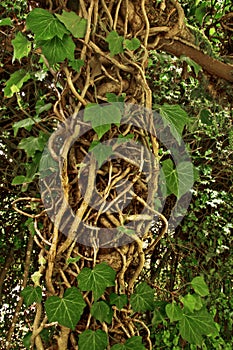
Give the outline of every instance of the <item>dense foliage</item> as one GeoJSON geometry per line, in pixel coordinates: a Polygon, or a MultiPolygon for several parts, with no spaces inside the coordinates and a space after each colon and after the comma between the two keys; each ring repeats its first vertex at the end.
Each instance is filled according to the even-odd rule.
{"type": "MultiPolygon", "coordinates": [[[[1,55],[1,130],[0,143],[2,180],[1,184],[0,291],[1,312],[0,344],[2,349],[114,349],[174,349],[233,349],[232,320],[233,298],[232,218],[233,214],[232,169],[233,138],[232,123],[232,79],[223,79],[208,71],[197,55],[196,62],[185,54],[172,56],[168,46],[178,42],[179,32],[172,33],[180,19],[184,19],[186,36],[180,36],[182,45],[195,46],[215,64],[221,63],[224,69],[231,69],[233,47],[232,30],[233,11],[231,1],[137,1],[55,1],[17,1],[7,0],[0,3],[2,16],[0,20],[2,48],[1,55]],[[67,182],[69,204],[76,213],[82,207],[85,221],[93,225],[97,222],[102,228],[119,226],[120,232],[136,239],[125,246],[110,248],[89,247],[66,239],[43,210],[48,189],[43,189],[38,180],[43,171],[51,171],[56,165],[56,153],[51,163],[44,151],[50,136],[57,130],[68,138],[64,126],[59,129],[58,124],[67,120],[71,114],[79,112],[84,107],[83,123],[89,122],[92,128],[75,142],[67,156],[67,170],[63,177],[67,182]],[[97,216],[96,211],[86,207],[77,187],[79,175],[89,176],[82,167],[84,157],[90,151],[99,167],[97,186],[100,194],[114,200],[117,195],[111,182],[117,175],[128,181],[135,181],[136,200],[126,208],[136,223],[129,229],[125,228],[121,215],[97,216]],[[132,140],[147,147],[159,160],[162,171],[165,175],[166,199],[163,209],[156,193],[158,178],[154,176],[151,209],[155,218],[143,224],[146,239],[137,236],[137,216],[141,211],[148,190],[145,179],[130,160],[136,149],[123,160],[111,160],[112,147],[103,143],[115,137],[125,146],[132,140]],[[142,133],[143,125],[126,127],[120,124],[124,102],[129,102],[158,110],[166,126],[169,122],[169,136],[179,142],[182,135],[193,161],[195,183],[190,191],[188,159],[182,159],[183,170],[179,172],[166,145],[155,139],[152,132],[142,133]],[[192,192],[192,199],[186,214],[181,223],[173,230],[168,228],[167,222],[176,203],[187,191],[192,192]],[[99,105],[108,102],[105,112],[99,105]],[[179,176],[183,177],[183,188],[179,183],[179,176]]],[[[56,138],[55,146],[60,149],[64,140],[56,138]]],[[[156,169],[151,164],[150,173],[156,169]]]]}

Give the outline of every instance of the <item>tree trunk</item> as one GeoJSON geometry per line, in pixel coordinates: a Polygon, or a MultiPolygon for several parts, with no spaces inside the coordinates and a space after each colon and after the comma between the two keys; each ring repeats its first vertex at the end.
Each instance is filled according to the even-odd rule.
{"type": "MultiPolygon", "coordinates": [[[[183,10],[176,0],[164,1],[138,0],[134,1],[126,0],[68,0],[46,1],[38,1],[40,6],[58,15],[65,11],[73,11],[88,22],[84,39],[75,39],[75,58],[83,61],[84,65],[78,73],[63,61],[57,74],[48,63],[47,58],[41,55],[53,78],[57,98],[51,119],[57,119],[63,123],[50,137],[48,148],[54,163],[59,172],[40,179],[41,196],[46,209],[46,214],[34,218],[36,222],[41,220],[42,228],[35,240],[41,250],[40,255],[46,262],[41,263],[41,275],[35,284],[40,284],[40,278],[44,280],[46,296],[63,296],[67,289],[78,286],[77,277],[86,267],[94,269],[98,263],[105,262],[116,271],[115,286],[109,285],[101,297],[103,301],[108,301],[110,293],[125,294],[130,298],[141,275],[147,259],[167,229],[166,219],[161,215],[162,226],[158,237],[154,237],[150,231],[151,222],[154,216],[159,214],[154,209],[154,200],[158,187],[159,162],[158,158],[159,146],[152,111],[152,94],[146,78],[146,70],[148,66],[149,49],[163,49],[176,55],[187,54],[207,70],[232,82],[231,67],[224,65],[224,75],[221,70],[223,66],[215,60],[209,60],[211,67],[205,61],[205,55],[196,52],[193,46],[194,38],[185,25],[183,10]],[[100,143],[116,149],[119,158],[107,157],[98,169],[98,165],[89,149],[98,140],[95,132],[91,129],[86,128],[85,112],[89,104],[103,105],[104,109],[111,100],[116,101],[118,108],[122,109],[122,98],[129,106],[123,110],[124,118],[122,123],[113,122],[103,135],[100,143]],[[124,146],[107,143],[118,138],[124,138],[124,146]],[[119,227],[125,229],[116,236],[119,227]],[[137,39],[139,47],[131,39],[137,39]],[[100,205],[104,202],[106,210],[100,205]],[[85,167],[87,160],[90,167],[85,167]],[[96,208],[97,201],[101,204],[96,208]]],[[[77,337],[85,330],[103,330],[108,336],[108,349],[115,344],[123,342],[141,332],[147,349],[152,349],[149,329],[136,313],[130,317],[133,312],[130,304],[119,310],[113,307],[112,323],[107,326],[105,322],[97,322],[90,312],[94,297],[90,292],[83,295],[87,305],[80,320],[72,331],[67,327],[56,325],[52,347],[60,350],[69,349],[77,349],[77,337]]],[[[45,314],[44,305],[37,303],[38,313],[44,321],[37,320],[31,344],[43,349],[42,338],[36,331],[44,329],[46,321],[49,327],[45,314]]],[[[106,126],[106,121],[96,127],[106,126]]]]}

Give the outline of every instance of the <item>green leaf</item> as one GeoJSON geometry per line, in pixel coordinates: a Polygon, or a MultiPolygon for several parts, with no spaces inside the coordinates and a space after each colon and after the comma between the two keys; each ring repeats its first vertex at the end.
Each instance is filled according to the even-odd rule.
{"type": "Polygon", "coordinates": [[[19,62],[22,57],[27,57],[31,49],[31,42],[27,40],[27,38],[20,32],[19,31],[16,35],[15,39],[12,40],[13,48],[14,46],[14,52],[12,62],[14,62],[16,58],[17,60],[18,58],[19,62]]]}
{"type": "Polygon", "coordinates": [[[39,172],[42,177],[44,177],[48,176],[52,173],[56,172],[57,170],[58,165],[56,161],[52,158],[50,152],[46,149],[45,149],[42,155],[39,166],[39,172]]]}
{"type": "Polygon", "coordinates": [[[40,131],[38,137],[35,137],[31,136],[27,138],[21,140],[18,146],[19,149],[24,149],[27,154],[28,157],[32,157],[35,155],[36,151],[43,151],[45,145],[48,140],[49,136],[50,135],[43,133],[45,132],[40,131]]]}
{"type": "Polygon", "coordinates": [[[27,307],[34,303],[34,302],[39,303],[42,301],[42,291],[41,287],[38,286],[36,287],[29,286],[25,288],[21,291],[21,296],[23,296],[24,300],[24,302],[27,307]]]}
{"type": "Polygon", "coordinates": [[[31,180],[28,182],[31,182],[34,178],[37,172],[39,165],[42,154],[41,152],[36,152],[36,153],[33,157],[32,161],[27,163],[25,163],[26,175],[27,179],[31,180]]]}
{"type": "Polygon", "coordinates": [[[27,28],[31,30],[35,35],[36,40],[48,40],[52,39],[56,36],[61,39],[63,38],[64,34],[69,34],[69,33],[63,24],[52,14],[48,11],[41,8],[34,8],[28,15],[26,21],[27,28]]]}
{"type": "Polygon", "coordinates": [[[118,294],[112,293],[110,295],[110,305],[115,305],[119,310],[123,308],[126,304],[127,306],[128,299],[126,294],[116,295],[118,294]]]}
{"type": "Polygon", "coordinates": [[[29,231],[32,235],[33,236],[34,236],[36,232],[34,226],[34,222],[32,218],[28,218],[25,222],[25,226],[27,227],[29,231]]]}
{"type": "Polygon", "coordinates": [[[193,297],[194,297],[196,302],[195,305],[195,310],[197,310],[197,311],[203,308],[204,304],[203,305],[203,300],[200,295],[194,294],[193,293],[193,297]]]}
{"type": "Polygon", "coordinates": [[[50,40],[37,42],[39,43],[38,44],[42,49],[42,51],[45,56],[51,65],[62,61],[66,58],[71,59],[69,60],[74,60],[74,55],[75,45],[73,41],[70,36],[66,35],[64,35],[63,39],[61,39],[56,36],[50,40]]]}
{"type": "Polygon", "coordinates": [[[112,31],[107,35],[106,40],[109,44],[109,48],[111,56],[118,55],[116,54],[123,53],[123,43],[124,39],[121,35],[120,37],[116,31],[112,31]]]}
{"type": "Polygon", "coordinates": [[[108,102],[110,103],[119,102],[124,102],[126,95],[125,93],[122,93],[122,95],[118,96],[116,94],[112,93],[106,93],[106,97],[108,102]]]}
{"type": "Polygon", "coordinates": [[[131,236],[135,235],[135,230],[127,228],[128,227],[122,226],[118,226],[117,229],[118,231],[127,235],[131,236]]]}
{"type": "Polygon", "coordinates": [[[53,105],[51,104],[53,103],[46,103],[45,105],[43,101],[38,101],[36,105],[36,112],[38,115],[45,111],[46,111],[50,110],[53,105]],[[43,103],[40,103],[41,102],[43,103]]]}
{"type": "Polygon", "coordinates": [[[183,314],[183,318],[179,321],[179,328],[182,338],[188,341],[189,343],[201,346],[202,340],[202,336],[205,335],[216,335],[217,333],[217,328],[213,319],[213,318],[204,307],[203,309],[194,313],[187,313],[183,314]]]}
{"type": "Polygon", "coordinates": [[[68,264],[75,263],[79,261],[81,257],[79,256],[74,257],[76,258],[69,258],[66,260],[66,264],[68,264]]]}
{"type": "Polygon", "coordinates": [[[11,18],[7,17],[7,18],[0,19],[0,26],[13,26],[13,24],[11,18]]]}
{"type": "Polygon", "coordinates": [[[200,4],[200,6],[196,8],[195,12],[195,16],[199,23],[200,24],[202,24],[203,18],[206,14],[207,11],[206,6],[206,2],[202,2],[204,3],[200,4]]]}
{"type": "Polygon", "coordinates": [[[18,70],[12,74],[11,75],[9,79],[6,83],[6,87],[4,89],[4,97],[9,98],[13,96],[15,92],[19,92],[24,83],[30,79],[31,78],[30,73],[26,72],[27,71],[23,69],[19,69],[21,70],[18,70]]]}
{"type": "Polygon", "coordinates": [[[87,106],[84,111],[84,121],[90,121],[92,125],[92,127],[96,132],[99,138],[100,139],[103,135],[105,133],[110,129],[112,123],[117,124],[119,124],[121,120],[122,115],[120,109],[116,106],[114,104],[101,106],[97,104],[92,104],[88,106],[87,106]]]}
{"type": "Polygon", "coordinates": [[[167,302],[158,300],[154,302],[154,309],[152,321],[152,324],[156,326],[164,321],[167,316],[166,311],[166,305],[168,304],[167,302]]]}
{"type": "Polygon", "coordinates": [[[189,122],[189,118],[187,114],[180,106],[181,105],[173,105],[165,104],[162,106],[155,105],[156,108],[158,108],[161,116],[165,125],[170,127],[170,130],[175,139],[179,142],[180,142],[183,130],[185,125],[189,122]]]}
{"type": "Polygon", "coordinates": [[[96,300],[101,297],[107,287],[114,286],[115,284],[115,278],[116,272],[108,265],[104,262],[96,265],[93,270],[87,267],[83,268],[77,277],[78,281],[78,285],[81,290],[84,291],[93,291],[94,297],[95,301],[96,300]]]}
{"type": "Polygon", "coordinates": [[[65,26],[75,38],[82,38],[85,36],[86,32],[87,24],[87,20],[79,16],[74,12],[73,11],[69,12],[63,10],[62,15],[56,14],[56,16],[65,26]]]}
{"type": "Polygon", "coordinates": [[[57,322],[62,325],[71,329],[74,330],[76,325],[80,319],[86,304],[83,299],[82,295],[76,287],[67,288],[62,299],[57,296],[52,296],[47,299],[45,303],[45,308],[48,318],[49,322],[57,322]]]}
{"type": "Polygon", "coordinates": [[[178,179],[178,190],[177,197],[180,198],[192,188],[194,181],[194,169],[192,163],[187,161],[183,161],[178,164],[176,168],[176,171],[178,179]]]}
{"type": "Polygon", "coordinates": [[[27,332],[23,339],[23,344],[25,348],[29,350],[31,346],[31,340],[32,332],[28,332],[28,334],[27,332]]]}
{"type": "Polygon", "coordinates": [[[113,154],[112,147],[110,146],[105,145],[101,143],[98,143],[94,148],[88,149],[92,151],[98,163],[99,168],[105,161],[107,161],[108,157],[112,155],[113,154]]]}
{"type": "Polygon", "coordinates": [[[77,60],[70,60],[69,62],[69,66],[73,68],[75,71],[80,72],[81,67],[85,66],[84,65],[84,61],[80,59],[75,59],[77,60]]]}
{"type": "Polygon", "coordinates": [[[163,195],[167,195],[173,194],[177,196],[178,198],[178,182],[177,173],[174,167],[174,165],[171,159],[167,159],[161,162],[162,166],[162,171],[165,178],[166,184],[166,193],[163,195]]]}
{"type": "Polygon", "coordinates": [[[14,177],[11,183],[13,185],[21,185],[26,183],[30,183],[31,181],[31,179],[29,179],[25,176],[24,175],[21,175],[14,177]]]}
{"type": "Polygon", "coordinates": [[[134,336],[130,338],[126,340],[127,341],[123,344],[117,344],[111,347],[111,350],[146,350],[145,346],[142,343],[142,337],[140,336],[134,336]]]}
{"type": "Polygon", "coordinates": [[[149,310],[153,310],[154,306],[154,292],[152,288],[145,282],[142,282],[136,287],[135,292],[131,295],[130,299],[130,303],[134,312],[144,312],[149,310]]]}
{"type": "Polygon", "coordinates": [[[190,293],[186,294],[183,298],[182,296],[180,299],[184,306],[184,310],[188,310],[190,312],[194,312],[196,304],[196,298],[192,295],[190,293]]]}
{"type": "Polygon", "coordinates": [[[40,280],[40,279],[42,276],[42,275],[39,270],[35,271],[31,276],[31,280],[32,280],[34,284],[39,284],[40,280]]]}
{"type": "Polygon", "coordinates": [[[189,162],[180,162],[176,168],[174,168],[174,164],[171,159],[165,159],[167,160],[161,162],[162,166],[163,177],[165,177],[166,185],[166,193],[164,193],[164,195],[168,195],[173,194],[179,199],[181,197],[191,189],[193,185],[194,177],[193,172],[194,172],[192,164],[189,162]]]}
{"type": "Polygon", "coordinates": [[[108,344],[108,338],[107,334],[103,331],[101,330],[93,331],[89,329],[80,334],[79,337],[78,346],[79,350],[105,350],[108,344]]]}
{"type": "Polygon", "coordinates": [[[118,135],[118,138],[117,143],[121,144],[127,142],[128,142],[133,139],[134,139],[134,134],[131,133],[124,136],[125,135],[118,135]]]}
{"type": "Polygon", "coordinates": [[[190,67],[193,67],[196,77],[198,77],[199,72],[202,71],[202,67],[196,63],[196,62],[189,58],[190,57],[184,56],[182,55],[180,58],[181,61],[185,61],[190,67]]]}
{"type": "Polygon", "coordinates": [[[100,302],[95,302],[92,306],[90,312],[93,317],[97,320],[101,322],[105,322],[109,324],[111,324],[112,321],[113,311],[106,302],[102,301],[98,301],[100,302]]]}
{"type": "Polygon", "coordinates": [[[166,313],[169,318],[171,322],[177,321],[181,319],[183,315],[182,309],[180,307],[174,300],[172,303],[166,305],[165,309],[166,311],[166,313]]]}
{"type": "Polygon", "coordinates": [[[132,51],[137,49],[139,48],[141,44],[140,40],[136,38],[132,38],[131,40],[128,39],[124,40],[124,45],[128,50],[132,50],[132,51]]]}
{"type": "Polygon", "coordinates": [[[42,340],[46,343],[47,343],[49,342],[51,338],[51,334],[49,330],[45,328],[40,332],[40,336],[42,340]]]}
{"type": "Polygon", "coordinates": [[[209,290],[207,284],[205,282],[203,277],[201,276],[197,276],[191,281],[191,285],[196,293],[203,297],[209,295],[209,290]]]}
{"type": "Polygon", "coordinates": [[[34,117],[36,118],[27,118],[14,123],[12,127],[14,131],[14,137],[16,137],[19,129],[21,128],[25,128],[27,131],[31,131],[33,125],[36,123],[40,122],[42,120],[38,117],[34,117]]]}
{"type": "Polygon", "coordinates": [[[212,114],[209,110],[204,108],[204,109],[201,110],[199,114],[200,114],[201,120],[202,123],[207,125],[209,126],[213,125],[213,121],[212,114]]]}

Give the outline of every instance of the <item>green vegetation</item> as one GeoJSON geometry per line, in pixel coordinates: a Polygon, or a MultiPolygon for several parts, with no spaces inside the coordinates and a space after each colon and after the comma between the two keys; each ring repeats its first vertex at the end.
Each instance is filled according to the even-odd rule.
{"type": "Polygon", "coordinates": [[[222,79],[204,69],[200,63],[183,54],[173,57],[165,48],[170,45],[187,45],[213,59],[213,66],[219,62],[227,69],[232,62],[232,1],[151,1],[79,1],[19,1],[7,0],[0,3],[0,34],[2,45],[0,70],[2,90],[0,108],[1,202],[0,211],[1,234],[0,239],[0,349],[119,350],[169,349],[174,350],[231,350],[233,346],[233,255],[232,221],[233,213],[232,168],[233,141],[232,116],[232,80],[222,79]],[[153,126],[151,120],[138,105],[155,110],[161,117],[153,126]],[[175,29],[181,17],[185,26],[186,36],[175,29]],[[169,219],[174,216],[180,225],[170,226],[169,219]],[[113,243],[119,236],[123,244],[107,245],[108,240],[113,243]],[[126,103],[137,106],[133,111],[134,119],[130,119],[132,111],[126,103]],[[187,210],[175,204],[187,201],[187,210]],[[158,136],[163,129],[163,139],[155,139],[154,129],[158,136]]]}

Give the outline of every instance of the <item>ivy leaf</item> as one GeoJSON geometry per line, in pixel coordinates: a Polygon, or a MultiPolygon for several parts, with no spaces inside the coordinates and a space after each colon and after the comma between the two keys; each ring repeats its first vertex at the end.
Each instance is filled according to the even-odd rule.
{"type": "Polygon", "coordinates": [[[36,151],[43,151],[45,145],[48,140],[49,136],[50,135],[46,134],[45,133],[40,131],[38,137],[35,137],[31,136],[27,138],[21,140],[18,146],[19,149],[24,149],[27,154],[28,157],[32,157],[35,155],[36,151]]]}
{"type": "Polygon", "coordinates": [[[7,18],[0,19],[0,26],[13,26],[11,18],[7,17],[7,18]]]}
{"type": "Polygon", "coordinates": [[[45,309],[50,323],[51,322],[57,322],[62,325],[71,329],[74,330],[76,325],[80,319],[86,304],[83,299],[82,295],[76,287],[71,287],[66,290],[62,299],[57,296],[52,296],[47,299],[45,303],[45,309]]]}
{"type": "Polygon", "coordinates": [[[189,343],[201,346],[202,340],[202,335],[216,335],[218,331],[212,316],[211,316],[205,308],[204,308],[199,311],[197,311],[194,313],[187,313],[183,314],[183,318],[179,321],[179,328],[182,338],[188,341],[189,343]]]}
{"type": "Polygon", "coordinates": [[[67,266],[69,264],[75,263],[79,261],[81,257],[79,256],[74,257],[76,258],[68,258],[66,261],[67,266]]]}
{"type": "Polygon", "coordinates": [[[62,22],[72,35],[76,38],[82,38],[86,35],[87,20],[79,16],[74,12],[73,11],[69,12],[63,10],[62,15],[56,14],[56,17],[62,22]]]}
{"type": "Polygon", "coordinates": [[[152,324],[156,326],[164,321],[167,316],[166,311],[166,306],[168,303],[164,301],[159,301],[161,300],[154,302],[154,309],[152,321],[152,324]]]}
{"type": "Polygon", "coordinates": [[[192,163],[187,161],[182,161],[184,162],[180,162],[177,166],[176,169],[178,180],[178,190],[177,197],[180,198],[192,188],[194,181],[194,169],[192,163]]]}
{"type": "Polygon", "coordinates": [[[182,55],[180,58],[181,61],[185,61],[190,67],[193,67],[196,77],[198,77],[199,72],[202,71],[202,67],[196,63],[196,62],[189,58],[190,57],[184,56],[182,55]]]}
{"type": "Polygon", "coordinates": [[[105,350],[108,344],[108,338],[107,334],[103,331],[101,330],[93,331],[89,329],[90,330],[86,330],[82,333],[79,336],[78,346],[79,350],[105,350]]]}
{"type": "Polygon", "coordinates": [[[88,106],[87,106],[84,111],[84,121],[90,121],[92,125],[92,127],[96,132],[99,138],[100,139],[103,135],[105,133],[110,129],[112,123],[117,124],[119,124],[121,120],[122,115],[120,109],[116,106],[114,104],[101,106],[97,104],[92,104],[88,106]]]}
{"type": "Polygon", "coordinates": [[[206,14],[207,10],[207,4],[208,3],[204,2],[202,3],[196,8],[195,12],[195,16],[198,21],[200,25],[202,25],[203,19],[203,18],[206,14]]]}
{"type": "Polygon", "coordinates": [[[20,176],[15,176],[12,181],[11,184],[14,185],[20,185],[25,183],[29,183],[31,182],[30,180],[32,179],[27,179],[26,176],[22,175],[18,175],[20,176]]]}
{"type": "Polygon", "coordinates": [[[92,151],[98,163],[98,165],[100,168],[102,164],[106,161],[107,161],[108,157],[112,155],[113,154],[112,147],[110,146],[105,145],[101,143],[98,144],[93,147],[95,148],[91,148],[90,146],[89,150],[92,151]]]}
{"type": "Polygon", "coordinates": [[[183,315],[182,309],[180,307],[174,300],[172,303],[167,304],[165,308],[167,316],[168,316],[171,322],[177,321],[181,319],[183,315]]]}
{"type": "Polygon", "coordinates": [[[90,312],[93,317],[101,322],[105,322],[109,324],[111,324],[112,321],[113,311],[106,302],[102,301],[98,301],[100,302],[95,302],[92,306],[90,312]]]}
{"type": "Polygon", "coordinates": [[[211,112],[207,109],[203,108],[205,109],[203,109],[199,112],[200,118],[201,116],[201,121],[202,123],[207,125],[209,126],[213,125],[213,120],[211,112]]]}
{"type": "Polygon", "coordinates": [[[124,45],[127,49],[132,51],[137,49],[139,48],[141,44],[140,40],[136,38],[132,38],[131,40],[128,39],[124,40],[124,45]]]}
{"type": "Polygon", "coordinates": [[[196,304],[196,298],[192,295],[190,293],[186,294],[183,298],[182,296],[180,299],[184,306],[184,310],[188,310],[190,312],[194,312],[196,304]]]}
{"type": "Polygon", "coordinates": [[[152,288],[145,282],[142,282],[136,287],[135,292],[131,295],[130,300],[131,305],[133,309],[133,311],[138,312],[144,312],[149,310],[153,310],[154,306],[154,292],[152,288]]]}
{"type": "Polygon", "coordinates": [[[15,39],[12,40],[12,43],[14,48],[14,52],[12,62],[14,62],[16,58],[17,59],[20,61],[21,58],[26,56],[27,57],[31,49],[31,42],[27,40],[27,38],[20,32],[19,31],[16,35],[15,39]]]}
{"type": "Polygon", "coordinates": [[[145,346],[142,343],[142,337],[140,336],[134,336],[130,338],[126,340],[127,341],[123,344],[117,344],[112,347],[111,346],[111,350],[146,350],[145,346]]]}
{"type": "Polygon", "coordinates": [[[34,283],[35,284],[39,284],[40,279],[42,275],[38,269],[37,271],[36,271],[31,275],[31,279],[34,283]]]}
{"type": "Polygon", "coordinates": [[[107,287],[114,286],[115,284],[115,277],[116,273],[108,264],[104,262],[99,264],[98,264],[92,269],[86,267],[82,269],[78,276],[77,276],[79,288],[83,291],[93,291],[94,297],[95,301],[96,300],[101,297],[107,287]]]}
{"type": "Polygon", "coordinates": [[[128,227],[122,226],[118,226],[117,229],[120,233],[123,233],[127,235],[131,236],[135,235],[135,230],[127,228],[128,227]]]}
{"type": "Polygon", "coordinates": [[[167,159],[161,162],[162,166],[162,171],[165,178],[166,184],[166,195],[174,194],[175,195],[178,197],[178,182],[177,173],[174,167],[174,165],[171,159],[167,159]]]}
{"type": "Polygon", "coordinates": [[[26,349],[30,349],[31,345],[31,340],[32,332],[27,332],[22,341],[24,346],[26,349]]]}
{"type": "Polygon", "coordinates": [[[193,298],[194,297],[196,302],[195,305],[195,310],[197,310],[197,311],[203,308],[203,301],[200,295],[196,294],[193,294],[193,298]]]}
{"type": "Polygon", "coordinates": [[[45,149],[42,155],[39,166],[39,173],[41,176],[43,178],[57,171],[57,162],[52,158],[50,152],[49,153],[48,149],[45,149]]]}
{"type": "Polygon", "coordinates": [[[118,135],[117,142],[117,143],[121,144],[127,142],[128,142],[133,139],[134,139],[134,134],[130,134],[132,133],[125,135],[126,136],[122,135],[118,135]]]}
{"type": "Polygon", "coordinates": [[[38,286],[36,287],[29,286],[25,288],[21,291],[21,296],[23,296],[24,300],[24,302],[27,307],[34,303],[34,302],[39,303],[42,301],[42,291],[41,287],[38,286]]]}
{"type": "Polygon", "coordinates": [[[161,162],[162,166],[163,177],[165,177],[166,185],[166,193],[163,194],[167,195],[174,194],[178,199],[192,188],[194,175],[193,174],[193,167],[191,163],[186,161],[182,162],[181,161],[175,169],[174,164],[171,159],[165,159],[167,160],[161,162]]]}
{"type": "Polygon", "coordinates": [[[207,284],[205,282],[203,277],[201,276],[197,276],[191,281],[191,285],[196,293],[203,297],[209,295],[209,290],[207,284]]]}
{"type": "Polygon", "coordinates": [[[66,58],[72,60],[74,59],[74,55],[75,45],[73,41],[70,36],[66,35],[64,35],[63,39],[60,39],[60,38],[56,36],[50,40],[43,41],[39,41],[38,44],[42,49],[43,54],[45,55],[51,66],[52,65],[62,61],[66,58]]]}
{"type": "Polygon", "coordinates": [[[108,102],[111,103],[117,102],[121,102],[123,103],[125,99],[126,95],[125,93],[122,93],[122,95],[118,96],[116,94],[112,93],[106,93],[106,97],[108,102]]]}
{"type": "Polygon", "coordinates": [[[119,310],[121,309],[127,304],[128,300],[127,295],[125,294],[118,295],[114,293],[111,293],[110,296],[110,305],[115,305],[119,310]]]}
{"type": "Polygon", "coordinates": [[[161,106],[156,105],[155,107],[158,108],[161,116],[165,125],[165,126],[169,126],[172,134],[176,140],[180,143],[183,130],[185,125],[189,122],[189,118],[187,114],[180,106],[181,105],[175,105],[163,104],[165,105],[161,106]]]}
{"type": "Polygon", "coordinates": [[[48,11],[41,8],[34,8],[28,15],[26,21],[27,28],[31,30],[35,35],[36,40],[48,40],[52,39],[56,36],[61,39],[63,38],[64,34],[69,34],[69,33],[63,24],[52,14],[48,11]]]}
{"type": "Polygon", "coordinates": [[[36,152],[36,153],[33,157],[32,161],[27,163],[25,163],[26,175],[27,178],[32,181],[34,178],[38,169],[39,164],[41,159],[42,153],[40,152],[36,152]]]}
{"type": "MultiPolygon", "coordinates": [[[[29,163],[25,163],[26,175],[27,176],[22,175],[16,176],[12,181],[12,185],[28,184],[28,183],[32,182],[36,174],[41,157],[41,152],[38,152],[34,155],[33,160],[33,161],[29,163]]],[[[23,192],[23,189],[22,190],[23,192]]]]}
{"type": "Polygon", "coordinates": [[[34,226],[34,222],[32,218],[28,218],[25,222],[25,228],[26,226],[33,237],[36,233],[34,226]]]}
{"type": "Polygon", "coordinates": [[[42,120],[38,117],[34,117],[36,118],[27,118],[14,123],[12,127],[14,131],[14,137],[16,137],[19,129],[21,128],[25,128],[27,131],[31,131],[33,125],[36,123],[40,122],[42,120]]]}
{"type": "Polygon", "coordinates": [[[84,65],[84,61],[80,59],[75,59],[77,60],[70,60],[69,62],[69,66],[73,68],[75,71],[80,72],[81,67],[85,66],[84,65]]]}
{"type": "Polygon", "coordinates": [[[44,102],[40,100],[39,100],[36,105],[36,112],[38,115],[45,111],[46,111],[50,110],[53,105],[51,104],[53,103],[48,103],[44,104],[44,102]]]}
{"type": "Polygon", "coordinates": [[[14,94],[15,92],[19,92],[24,83],[30,79],[31,78],[30,73],[26,72],[26,70],[22,69],[21,69],[11,74],[11,75],[9,79],[6,83],[6,87],[4,89],[4,97],[9,98],[11,98],[14,94]]]}
{"type": "Polygon", "coordinates": [[[123,43],[124,39],[121,35],[120,37],[116,31],[111,31],[107,36],[105,40],[109,43],[109,48],[111,56],[118,55],[116,54],[123,53],[123,43]]]}

